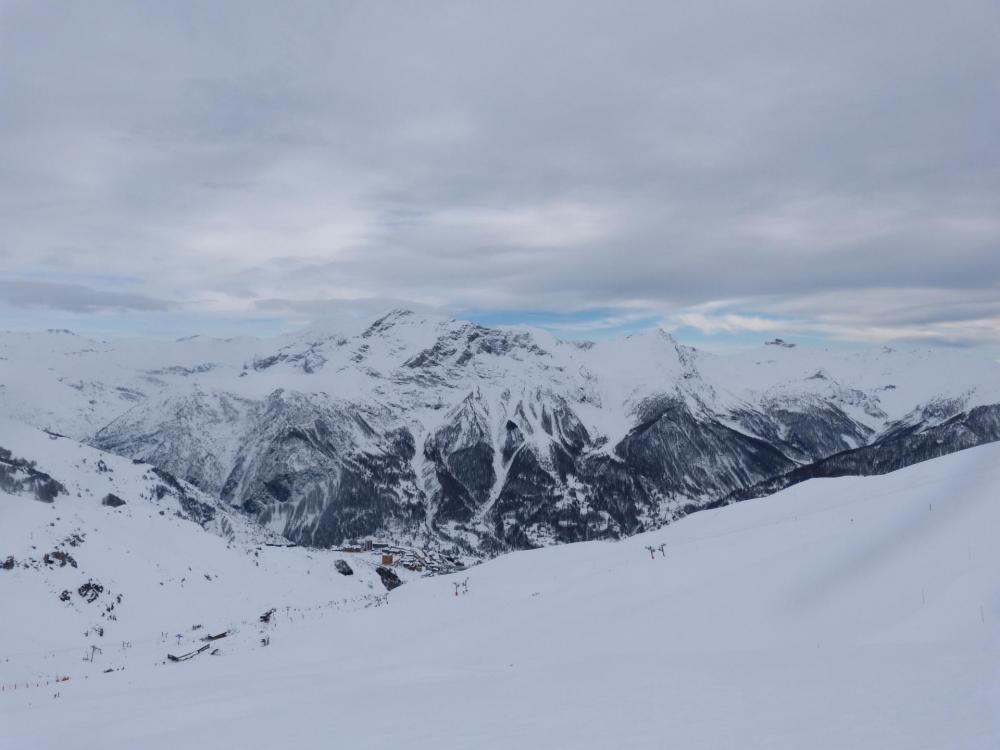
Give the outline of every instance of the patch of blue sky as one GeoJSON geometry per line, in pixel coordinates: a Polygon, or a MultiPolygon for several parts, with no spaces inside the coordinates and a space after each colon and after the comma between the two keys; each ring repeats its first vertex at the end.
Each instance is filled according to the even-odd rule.
{"type": "Polygon", "coordinates": [[[837,342],[824,335],[802,335],[790,327],[788,331],[777,329],[765,332],[744,330],[732,331],[717,331],[707,332],[695,327],[685,325],[670,330],[671,335],[682,344],[709,351],[724,351],[754,348],[778,338],[790,344],[812,346],[841,345],[842,342],[837,342]]]}

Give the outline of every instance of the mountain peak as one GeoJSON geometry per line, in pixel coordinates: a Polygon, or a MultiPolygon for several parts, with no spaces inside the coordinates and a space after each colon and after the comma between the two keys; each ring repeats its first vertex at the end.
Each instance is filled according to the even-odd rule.
{"type": "Polygon", "coordinates": [[[362,338],[368,338],[387,331],[394,327],[401,322],[413,316],[412,311],[400,308],[392,310],[373,321],[361,334],[362,338]]]}
{"type": "Polygon", "coordinates": [[[451,319],[441,315],[414,311],[408,308],[401,307],[392,309],[375,320],[364,330],[361,336],[367,338],[390,330],[399,326],[416,327],[437,325],[451,321],[451,319]]]}

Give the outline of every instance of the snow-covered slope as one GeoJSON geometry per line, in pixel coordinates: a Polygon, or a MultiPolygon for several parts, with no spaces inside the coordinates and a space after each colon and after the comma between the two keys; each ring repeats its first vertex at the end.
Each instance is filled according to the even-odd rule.
{"type": "MultiPolygon", "coordinates": [[[[204,654],[182,663],[164,663],[165,654],[200,644],[189,631],[181,644],[144,639],[146,623],[126,624],[93,663],[80,661],[80,649],[62,653],[63,635],[51,610],[33,603],[34,587],[19,583],[36,571],[0,571],[4,600],[22,602],[16,616],[0,619],[0,644],[25,653],[0,664],[4,680],[62,673],[73,679],[56,685],[0,693],[0,746],[16,748],[116,748],[352,746],[426,748],[726,748],[897,750],[956,748],[987,750],[1000,746],[1000,594],[1000,446],[987,444],[882,476],[810,480],[761,500],[698,513],[656,531],[617,542],[593,542],[512,553],[455,576],[414,580],[390,593],[386,606],[355,611],[320,607],[278,613],[272,625],[248,625],[215,656],[204,654]]],[[[258,568],[228,569],[220,547],[190,548],[188,582],[210,568],[219,579],[197,583],[209,593],[158,608],[178,621],[216,628],[272,599],[247,587],[258,568]]],[[[50,506],[20,497],[37,532],[53,514],[66,514],[67,497],[50,506]]],[[[315,593],[317,606],[352,582],[326,571],[315,593]]],[[[120,569],[136,563],[137,547],[104,552],[120,569]]],[[[110,534],[118,516],[89,516],[86,526],[110,534]]],[[[161,554],[170,561],[182,553],[157,531],[161,554]]],[[[318,562],[309,576],[270,573],[294,590],[299,577],[317,579],[318,562]]],[[[183,561],[156,577],[183,575],[183,561]]]]}
{"type": "MultiPolygon", "coordinates": [[[[162,642],[161,634],[189,633],[197,623],[225,630],[272,607],[376,605],[385,592],[371,555],[350,555],[351,576],[337,574],[335,562],[345,554],[294,547],[218,500],[160,470],[15,423],[0,421],[0,596],[5,604],[0,633],[3,654],[2,683],[37,677],[51,671],[50,657],[69,669],[92,644],[111,654],[123,641],[162,642]]],[[[400,568],[402,580],[412,575],[400,568]]]]}
{"type": "Polygon", "coordinates": [[[854,453],[851,473],[871,473],[1000,438],[1000,364],[958,352],[818,349],[775,342],[747,352],[722,357],[680,345],[661,329],[601,343],[566,342],[532,329],[496,329],[398,309],[354,331],[318,327],[270,340],[189,338],[173,342],[94,342],[63,332],[0,335],[0,414],[59,432],[107,450],[159,466],[252,515],[265,526],[300,542],[324,546],[355,536],[387,536],[403,541],[488,554],[514,548],[633,534],[760,487],[831,456],[877,444],[880,460],[854,453]]]}

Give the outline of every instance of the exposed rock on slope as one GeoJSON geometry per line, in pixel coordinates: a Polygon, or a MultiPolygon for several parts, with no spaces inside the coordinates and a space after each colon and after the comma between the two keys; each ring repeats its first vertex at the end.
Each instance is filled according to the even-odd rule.
{"type": "Polygon", "coordinates": [[[593,344],[563,342],[540,330],[495,329],[398,310],[352,332],[315,328],[270,341],[190,339],[154,346],[139,342],[102,343],[65,335],[0,334],[0,411],[38,426],[59,430],[106,450],[153,464],[297,542],[327,546],[353,537],[378,536],[489,554],[506,549],[635,533],[698,509],[816,472],[873,473],[999,438],[995,412],[1000,402],[1000,365],[951,352],[827,350],[775,345],[727,356],[711,355],[679,344],[661,330],[593,344]]]}

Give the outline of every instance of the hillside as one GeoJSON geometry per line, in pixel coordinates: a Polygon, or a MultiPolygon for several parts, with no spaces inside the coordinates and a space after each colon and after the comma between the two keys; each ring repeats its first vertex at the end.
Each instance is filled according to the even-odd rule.
{"type": "MultiPolygon", "coordinates": [[[[0,682],[13,683],[49,674],[57,662],[70,671],[93,645],[112,655],[123,643],[162,643],[162,633],[202,635],[191,626],[210,623],[223,631],[274,607],[359,607],[379,605],[386,590],[375,570],[378,560],[371,555],[350,555],[351,576],[339,575],[335,565],[344,554],[295,547],[210,496],[160,470],[15,423],[0,421],[4,442],[0,449],[0,585],[6,614],[0,627],[4,662],[0,682]],[[33,488],[45,477],[41,502],[33,488]]],[[[405,580],[413,574],[400,567],[397,574],[405,580]]]]}
{"type": "MultiPolygon", "coordinates": [[[[0,723],[5,748],[165,748],[210,744],[250,748],[314,745],[429,748],[571,747],[836,749],[993,748],[1000,744],[1000,578],[996,535],[1000,525],[1000,446],[988,444],[881,476],[809,480],[766,498],[692,515],[662,529],[617,542],[593,542],[512,553],[457,575],[413,580],[388,594],[386,606],[354,610],[306,606],[360,590],[315,561],[310,574],[278,572],[279,556],[239,570],[223,566],[225,544],[188,521],[156,528],[164,564],[218,572],[204,597],[176,598],[159,610],[213,630],[275,598],[278,591],[247,591],[251,581],[281,580],[302,610],[278,613],[272,625],[248,624],[216,654],[165,664],[165,654],[198,646],[197,633],[186,632],[183,644],[145,639],[147,623],[137,620],[113,638],[133,640],[132,648],[108,648],[91,663],[80,661],[80,649],[65,653],[50,611],[23,598],[38,585],[18,586],[37,571],[0,571],[0,587],[20,605],[16,617],[3,619],[4,642],[30,653],[3,662],[4,681],[17,669],[72,676],[68,683],[1,694],[0,723]],[[194,528],[182,552],[166,534],[194,528]]],[[[81,500],[59,499],[51,506],[21,497],[5,499],[4,544],[20,538],[81,500]]],[[[119,518],[86,506],[87,545],[108,546],[119,518]]],[[[104,553],[118,570],[134,562],[139,546],[104,553]]]]}

